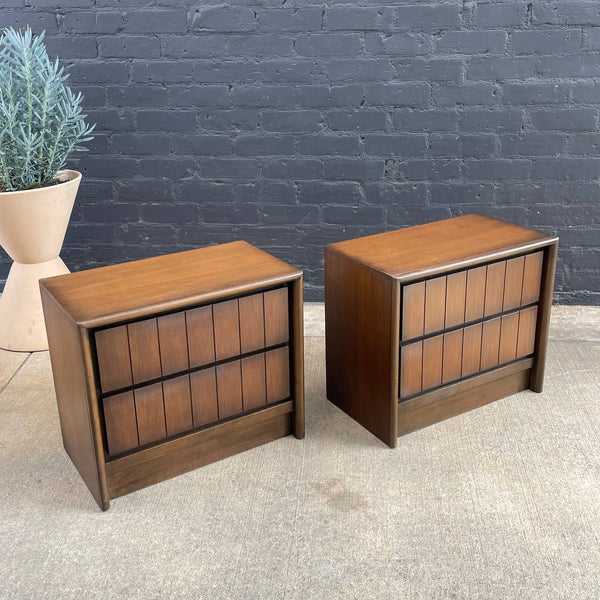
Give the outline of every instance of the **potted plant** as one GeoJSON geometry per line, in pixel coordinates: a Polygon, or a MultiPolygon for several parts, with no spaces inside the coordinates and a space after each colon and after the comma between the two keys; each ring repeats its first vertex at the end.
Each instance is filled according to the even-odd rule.
{"type": "Polygon", "coordinates": [[[64,169],[67,160],[75,151],[84,150],[79,143],[91,140],[90,134],[93,128],[86,124],[81,108],[82,95],[73,93],[65,84],[67,76],[57,61],[50,61],[43,42],[44,34],[35,37],[29,28],[23,32],[8,27],[0,38],[0,243],[13,261],[0,301],[0,348],[22,352],[48,349],[38,279],[69,272],[59,256],[81,178],[81,172],[64,169]]]}

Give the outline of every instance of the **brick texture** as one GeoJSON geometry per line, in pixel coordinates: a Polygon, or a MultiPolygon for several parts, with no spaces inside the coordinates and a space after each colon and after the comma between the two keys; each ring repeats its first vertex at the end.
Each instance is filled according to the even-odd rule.
{"type": "MultiPolygon", "coordinates": [[[[1,6],[0,24],[45,29],[51,55],[59,54],[71,75],[71,84],[85,95],[86,111],[99,126],[90,152],[70,164],[85,175],[64,245],[63,259],[74,270],[243,238],[306,270],[306,299],[323,299],[322,245],[335,241],[471,212],[480,212],[561,235],[556,301],[566,303],[600,304],[600,3],[570,0],[548,2],[428,0],[288,0],[209,0],[202,2],[159,0],[81,0],[28,2],[13,0],[1,6]]],[[[0,255],[0,284],[7,276],[9,259],[0,255]]]]}

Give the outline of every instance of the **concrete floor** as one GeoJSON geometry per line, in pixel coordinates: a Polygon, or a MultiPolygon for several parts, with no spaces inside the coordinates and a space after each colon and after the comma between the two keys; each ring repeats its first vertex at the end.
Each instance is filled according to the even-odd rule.
{"type": "Polygon", "coordinates": [[[99,511],[62,447],[47,353],[23,354],[0,352],[0,598],[123,598],[266,599],[493,599],[600,599],[600,308],[556,307],[553,314],[545,390],[541,395],[527,391],[401,438],[397,450],[390,450],[325,399],[323,305],[307,305],[306,335],[307,438],[301,441],[288,437],[113,501],[107,514],[99,511]]]}

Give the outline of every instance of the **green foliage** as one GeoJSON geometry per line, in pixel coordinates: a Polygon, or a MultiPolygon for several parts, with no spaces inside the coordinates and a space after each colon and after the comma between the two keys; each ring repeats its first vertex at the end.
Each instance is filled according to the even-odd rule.
{"type": "Polygon", "coordinates": [[[44,35],[34,36],[28,27],[24,33],[8,27],[0,39],[0,191],[17,191],[50,184],[73,152],[85,150],[79,143],[93,139],[90,134],[95,127],[85,124],[85,116],[81,112],[81,93],[75,94],[65,84],[67,77],[57,58],[53,63],[49,58],[43,41],[44,35]]]}

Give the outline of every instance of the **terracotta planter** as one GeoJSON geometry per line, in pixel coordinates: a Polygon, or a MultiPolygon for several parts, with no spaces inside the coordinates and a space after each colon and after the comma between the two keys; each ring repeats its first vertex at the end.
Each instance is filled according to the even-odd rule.
{"type": "Polygon", "coordinates": [[[64,183],[40,189],[0,193],[0,244],[14,261],[11,267],[4,291],[0,299],[0,348],[16,351],[36,351],[48,349],[39,286],[39,279],[70,272],[59,257],[82,174],[71,169],[59,172],[59,177],[64,183]]]}

